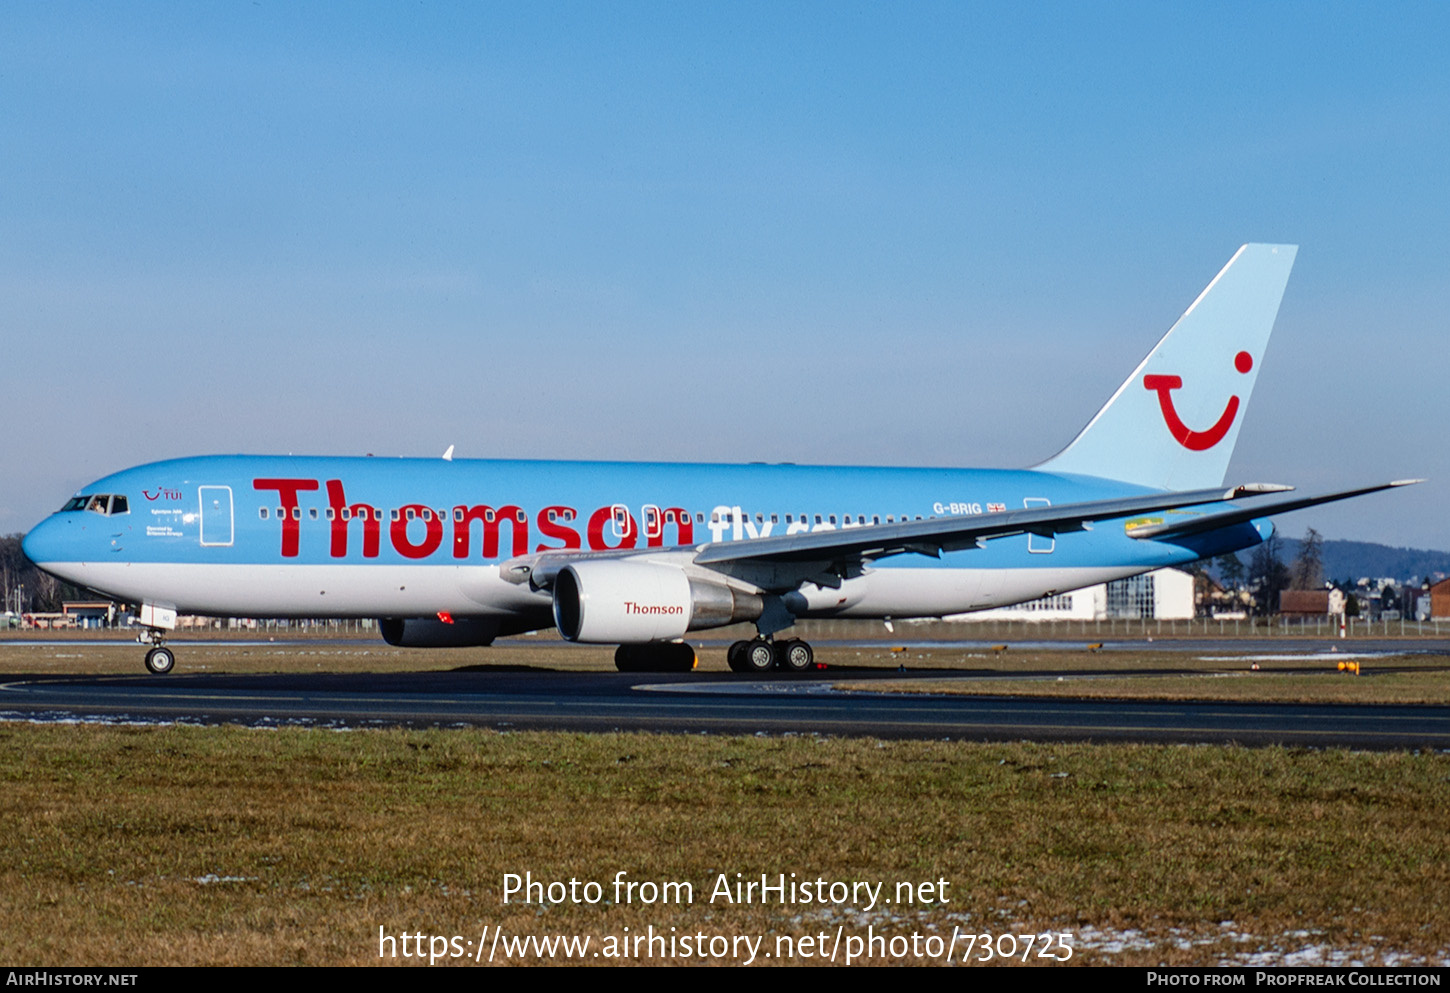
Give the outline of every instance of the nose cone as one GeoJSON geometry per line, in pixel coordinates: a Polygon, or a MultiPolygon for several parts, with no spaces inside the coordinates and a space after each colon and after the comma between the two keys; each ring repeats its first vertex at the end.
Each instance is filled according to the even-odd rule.
{"type": "Polygon", "coordinates": [[[66,533],[69,529],[64,526],[64,522],[53,516],[43,521],[28,532],[22,540],[22,549],[27,558],[33,563],[39,566],[65,560],[64,552],[66,533]]]}

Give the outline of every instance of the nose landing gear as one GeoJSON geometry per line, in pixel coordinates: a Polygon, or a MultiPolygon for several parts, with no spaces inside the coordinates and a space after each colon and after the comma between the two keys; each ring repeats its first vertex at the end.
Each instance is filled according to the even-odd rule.
{"type": "Polygon", "coordinates": [[[148,650],[145,659],[146,668],[152,673],[160,675],[165,674],[174,669],[175,659],[173,652],[166,647],[158,646],[148,650]]]}
{"type": "Polygon", "coordinates": [[[149,627],[137,634],[137,643],[152,646],[145,656],[145,666],[150,673],[160,675],[169,673],[175,666],[175,656],[172,650],[164,646],[165,630],[149,627]]]}

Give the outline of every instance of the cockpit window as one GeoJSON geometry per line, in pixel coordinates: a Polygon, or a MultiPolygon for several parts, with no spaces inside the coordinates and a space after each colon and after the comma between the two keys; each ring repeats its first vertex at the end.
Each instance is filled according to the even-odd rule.
{"type": "Polygon", "coordinates": [[[71,498],[62,508],[62,512],[77,511],[88,511],[107,516],[130,513],[128,499],[125,495],[94,494],[96,495],[82,495],[71,498]]]}

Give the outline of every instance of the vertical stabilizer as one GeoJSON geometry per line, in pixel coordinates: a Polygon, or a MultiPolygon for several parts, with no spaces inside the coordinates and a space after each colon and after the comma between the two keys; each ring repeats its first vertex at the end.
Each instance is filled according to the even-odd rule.
{"type": "Polygon", "coordinates": [[[1167,489],[1188,489],[1221,485],[1297,251],[1297,246],[1250,244],[1242,247],[1069,446],[1040,466],[1039,470],[1091,475],[1167,489]]]}

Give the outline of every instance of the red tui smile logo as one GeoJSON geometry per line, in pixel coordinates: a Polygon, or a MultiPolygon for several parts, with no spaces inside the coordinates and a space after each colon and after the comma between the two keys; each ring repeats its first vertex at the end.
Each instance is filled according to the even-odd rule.
{"type": "MultiPolygon", "coordinates": [[[[1144,388],[1157,393],[1164,420],[1174,438],[1186,448],[1195,451],[1203,451],[1213,447],[1224,437],[1234,421],[1241,401],[1237,395],[1231,395],[1222,414],[1212,426],[1202,431],[1191,430],[1183,421],[1176,410],[1171,392],[1182,386],[1182,377],[1171,375],[1145,375],[1143,381],[1144,388]]],[[[1253,367],[1253,358],[1245,351],[1239,351],[1234,359],[1235,368],[1241,374],[1247,374],[1253,367]]]]}

